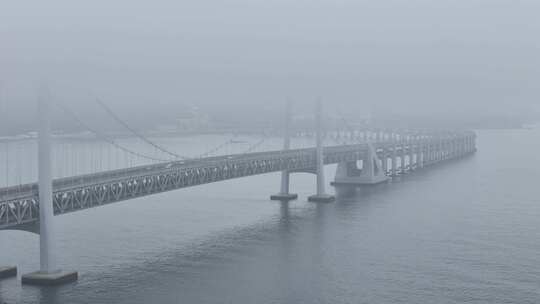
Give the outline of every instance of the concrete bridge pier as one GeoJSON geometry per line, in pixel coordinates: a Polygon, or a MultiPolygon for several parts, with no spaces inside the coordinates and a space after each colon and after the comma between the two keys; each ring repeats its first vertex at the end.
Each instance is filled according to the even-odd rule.
{"type": "Polygon", "coordinates": [[[441,162],[445,160],[446,158],[446,153],[444,144],[442,144],[440,145],[439,154],[439,162],[441,162]]]}
{"type": "Polygon", "coordinates": [[[434,159],[434,149],[433,145],[431,141],[429,141],[426,145],[426,157],[425,161],[426,165],[431,165],[434,159]]]}
{"type": "Polygon", "coordinates": [[[425,147],[423,142],[423,138],[420,138],[419,143],[419,145],[417,157],[417,165],[420,169],[424,168],[424,167],[425,147]]]}
{"type": "Polygon", "coordinates": [[[439,161],[441,162],[445,161],[447,156],[446,149],[446,145],[441,140],[440,147],[440,157],[439,161]]]}
{"type": "Polygon", "coordinates": [[[320,100],[317,102],[316,113],[317,129],[316,140],[317,144],[316,151],[316,164],[317,186],[317,193],[309,197],[307,201],[314,202],[331,202],[335,200],[335,196],[327,194],[325,190],[324,162],[323,144],[322,131],[323,133],[322,110],[322,104],[320,100]]]}
{"type": "Polygon", "coordinates": [[[382,169],[385,175],[389,174],[388,173],[388,164],[387,151],[385,150],[383,150],[383,157],[381,161],[382,161],[382,169]]]}
{"type": "MultiPolygon", "coordinates": [[[[298,194],[290,194],[290,172],[286,170],[281,172],[281,187],[279,193],[271,196],[270,199],[273,200],[285,201],[294,200],[298,198],[298,194]]],[[[286,151],[290,149],[290,135],[291,113],[291,103],[292,102],[288,101],[286,106],[286,110],[284,124],[284,146],[283,150],[286,151]]]]}
{"type": "Polygon", "coordinates": [[[402,149],[400,154],[400,158],[401,172],[400,172],[402,175],[406,173],[406,164],[405,160],[406,156],[406,152],[405,143],[402,141],[401,145],[402,149]]]}
{"type": "Polygon", "coordinates": [[[38,183],[39,201],[39,223],[40,245],[40,270],[36,272],[28,274],[22,276],[22,283],[25,284],[50,286],[51,285],[58,285],[75,281],[78,279],[78,272],[66,272],[59,269],[56,262],[56,251],[53,198],[53,191],[51,161],[50,118],[50,92],[45,88],[41,93],[39,104],[39,119],[38,156],[38,171],[39,179],[38,183]]]}
{"type": "Polygon", "coordinates": [[[281,189],[279,193],[271,196],[270,199],[273,200],[285,201],[294,200],[298,198],[298,194],[290,193],[289,187],[290,189],[290,172],[288,171],[282,171],[281,174],[281,189]]]}
{"type": "Polygon", "coordinates": [[[467,139],[465,138],[460,141],[460,155],[462,156],[467,154],[467,150],[466,143],[467,139]]]}
{"type": "Polygon", "coordinates": [[[435,148],[432,142],[430,142],[428,146],[429,153],[428,158],[429,156],[428,162],[429,160],[429,165],[432,165],[435,159],[435,148]]]}
{"type": "Polygon", "coordinates": [[[422,148],[422,167],[430,166],[429,165],[429,143],[426,144],[424,141],[422,148]]]}
{"type": "Polygon", "coordinates": [[[412,138],[410,139],[409,140],[409,171],[413,171],[415,168],[415,152],[414,139],[412,138]]]}
{"type": "Polygon", "coordinates": [[[471,135],[470,139],[468,140],[470,141],[469,144],[469,149],[470,147],[469,153],[475,153],[477,151],[476,144],[476,135],[471,135]]]}
{"type": "Polygon", "coordinates": [[[435,142],[433,146],[433,163],[440,161],[440,144],[439,142],[435,142]]]}
{"type": "Polygon", "coordinates": [[[443,157],[442,152],[442,146],[440,142],[439,141],[436,145],[435,150],[435,157],[434,162],[436,163],[442,161],[443,157]]]}
{"type": "Polygon", "coordinates": [[[439,160],[439,146],[438,142],[433,142],[432,147],[432,164],[438,162],[439,160]]]}
{"type": "Polygon", "coordinates": [[[435,145],[433,141],[431,141],[429,145],[429,164],[431,165],[435,162],[436,154],[436,149],[435,145]]]}
{"type": "Polygon", "coordinates": [[[391,174],[392,177],[396,177],[398,176],[397,165],[397,146],[394,141],[394,145],[392,149],[391,164],[392,169],[391,174]]]}
{"type": "Polygon", "coordinates": [[[371,143],[368,146],[368,152],[366,157],[362,161],[363,166],[361,170],[357,168],[356,162],[343,162],[338,164],[335,181],[331,183],[334,186],[356,186],[373,185],[383,183],[389,180],[381,166],[382,163],[377,154],[374,147],[371,143]]]}

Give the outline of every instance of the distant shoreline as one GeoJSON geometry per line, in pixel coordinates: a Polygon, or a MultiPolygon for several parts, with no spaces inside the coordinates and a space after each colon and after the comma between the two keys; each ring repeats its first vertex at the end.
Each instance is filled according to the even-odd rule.
{"type": "MultiPolygon", "coordinates": [[[[211,130],[213,131],[193,132],[150,132],[146,135],[151,138],[176,138],[200,136],[211,135],[241,135],[246,136],[258,134],[256,132],[249,132],[226,130],[211,130]]],[[[540,122],[530,123],[517,126],[466,126],[465,128],[477,131],[517,130],[532,130],[540,128],[540,122]]],[[[53,138],[57,140],[74,140],[97,141],[102,140],[90,133],[72,132],[74,133],[66,133],[54,134],[53,138]]],[[[0,143],[30,141],[37,139],[37,132],[29,132],[10,136],[0,136],[0,143]]],[[[136,138],[135,136],[125,133],[115,133],[107,135],[113,139],[125,139],[136,138]]],[[[451,128],[451,126],[446,126],[442,128],[451,128]]],[[[441,125],[436,128],[441,128],[441,125]]]]}

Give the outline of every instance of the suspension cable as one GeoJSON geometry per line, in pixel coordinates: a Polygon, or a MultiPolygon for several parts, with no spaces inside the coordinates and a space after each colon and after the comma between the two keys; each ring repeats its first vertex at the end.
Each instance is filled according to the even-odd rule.
{"type": "Polygon", "coordinates": [[[211,149],[210,149],[204,153],[200,154],[199,158],[207,157],[211,155],[213,153],[215,153],[223,148],[227,146],[233,142],[233,140],[232,138],[228,140],[227,141],[220,144],[211,149]]]}
{"type": "MultiPolygon", "coordinates": [[[[117,115],[104,103],[100,99],[96,97],[96,102],[113,118],[133,134],[160,151],[170,155],[176,158],[179,158],[185,160],[193,159],[195,157],[182,156],[170,151],[148,139],[148,138],[141,134],[131,127],[117,115]]],[[[208,156],[212,153],[214,153],[232,143],[234,136],[225,142],[199,155],[199,159],[205,156],[208,156]]],[[[261,145],[264,141],[264,138],[263,141],[255,144],[255,146],[248,149],[248,153],[249,152],[261,145]]]]}
{"type": "Polygon", "coordinates": [[[246,154],[252,152],[259,147],[266,141],[266,137],[263,137],[262,139],[248,147],[242,154],[246,154]]]}
{"type": "Polygon", "coordinates": [[[174,157],[178,159],[188,159],[188,157],[182,156],[170,151],[159,145],[150,140],[139,132],[132,128],[124,121],[117,115],[105,104],[97,97],[95,100],[97,104],[101,106],[111,117],[129,131],[134,135],[155,148],[162,152],[174,157]]]}
{"type": "Polygon", "coordinates": [[[102,133],[92,128],[86,124],[72,111],[68,108],[65,104],[57,102],[57,105],[81,126],[95,135],[102,140],[106,142],[127,153],[143,158],[154,161],[163,162],[169,162],[169,159],[162,159],[149,156],[129,149],[119,144],[113,139],[102,133]]]}

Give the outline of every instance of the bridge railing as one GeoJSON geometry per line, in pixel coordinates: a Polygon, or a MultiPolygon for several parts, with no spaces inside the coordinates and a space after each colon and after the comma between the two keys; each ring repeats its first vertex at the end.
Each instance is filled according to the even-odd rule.
{"type": "MultiPolygon", "coordinates": [[[[216,164],[225,162],[236,163],[243,161],[249,161],[262,158],[270,160],[280,158],[295,157],[302,154],[311,153],[315,153],[315,148],[305,148],[301,149],[282,150],[218,156],[204,158],[145,165],[122,169],[55,179],[53,183],[53,188],[57,191],[90,184],[103,184],[108,182],[135,176],[142,176],[197,168],[210,167],[216,164]]],[[[14,200],[20,198],[37,196],[38,190],[36,182],[4,188],[0,188],[0,202],[5,201],[14,200]]],[[[451,141],[457,138],[475,136],[473,132],[466,131],[462,132],[448,132],[443,135],[442,132],[436,133],[440,135],[437,137],[432,134],[424,135],[424,139],[421,139],[423,145],[437,145],[447,141],[451,141]]],[[[368,148],[365,143],[357,144],[325,147],[325,156],[337,152],[352,151],[361,152],[368,148]]],[[[376,143],[376,147],[387,149],[396,146],[400,147],[412,144],[417,144],[419,140],[408,139],[404,138],[400,140],[389,140],[376,143]]]]}

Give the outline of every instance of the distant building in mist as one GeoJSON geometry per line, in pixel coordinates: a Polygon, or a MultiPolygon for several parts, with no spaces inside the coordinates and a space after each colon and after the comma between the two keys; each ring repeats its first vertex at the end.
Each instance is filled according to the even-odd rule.
{"type": "MultiPolygon", "coordinates": [[[[324,121],[325,129],[330,130],[341,130],[349,128],[354,129],[359,129],[367,125],[371,125],[371,115],[364,113],[343,113],[342,115],[336,114],[327,114],[324,121]]],[[[304,129],[313,129],[315,125],[314,117],[313,113],[309,115],[294,115],[292,118],[292,123],[295,128],[304,129]]]]}
{"type": "Polygon", "coordinates": [[[177,116],[176,121],[176,126],[178,131],[183,132],[191,132],[204,131],[208,130],[211,126],[210,120],[210,116],[206,113],[202,113],[199,108],[195,107],[191,107],[186,111],[177,116]]]}
{"type": "Polygon", "coordinates": [[[210,130],[213,126],[211,120],[210,115],[202,111],[197,107],[185,107],[187,108],[174,115],[174,119],[165,122],[161,122],[155,126],[154,130],[160,133],[192,133],[205,132],[210,130]]]}

